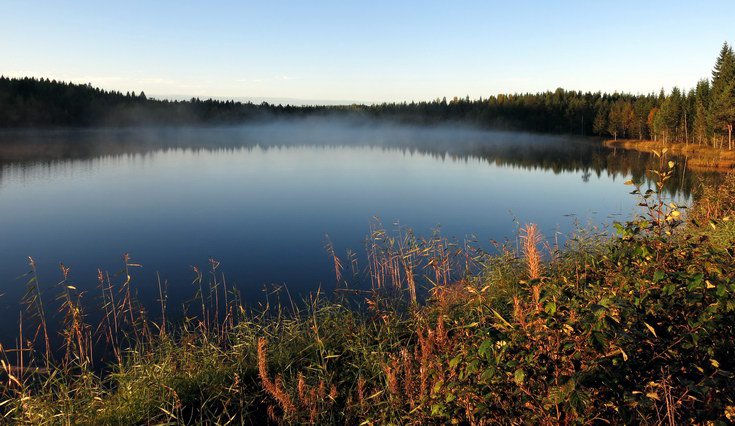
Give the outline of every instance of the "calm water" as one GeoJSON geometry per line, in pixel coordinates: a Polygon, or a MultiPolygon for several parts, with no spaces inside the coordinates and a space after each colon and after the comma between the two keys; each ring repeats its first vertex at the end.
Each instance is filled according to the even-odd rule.
{"type": "MultiPolygon", "coordinates": [[[[462,238],[473,233],[481,243],[515,237],[515,221],[539,223],[547,238],[572,229],[574,221],[601,223],[628,217],[637,202],[622,183],[632,175],[640,176],[648,165],[648,156],[608,150],[586,140],[476,131],[456,127],[423,129],[312,121],[224,129],[12,132],[0,135],[0,292],[0,312],[5,320],[0,327],[2,337],[15,330],[24,280],[16,278],[27,271],[27,255],[38,262],[42,287],[50,293],[60,278],[59,261],[71,268],[71,280],[78,288],[90,290],[86,298],[94,304],[97,267],[114,272],[120,269],[124,252],[143,265],[133,276],[141,299],[150,307],[156,303],[156,273],[169,282],[170,306],[177,306],[194,294],[192,264],[206,269],[208,257],[218,258],[230,284],[237,286],[248,304],[256,304],[264,299],[263,286],[286,283],[292,293],[305,294],[318,288],[333,288],[332,264],[323,247],[327,233],[341,254],[349,247],[359,252],[375,216],[388,226],[397,221],[426,236],[439,225],[444,236],[462,238]]],[[[689,179],[675,184],[680,197],[688,197],[689,179]]]]}

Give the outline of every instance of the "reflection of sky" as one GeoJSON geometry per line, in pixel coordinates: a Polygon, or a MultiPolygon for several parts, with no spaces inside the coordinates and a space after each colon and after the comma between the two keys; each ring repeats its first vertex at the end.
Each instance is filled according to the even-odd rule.
{"type": "Polygon", "coordinates": [[[620,179],[614,180],[605,173],[583,182],[581,171],[564,173],[497,166],[480,159],[454,159],[389,149],[358,147],[302,147],[262,149],[258,148],[221,151],[176,150],[19,166],[5,165],[0,193],[0,282],[6,295],[0,302],[5,310],[19,299],[23,282],[13,279],[25,271],[26,255],[34,256],[41,268],[41,280],[47,288],[59,280],[54,267],[60,261],[71,267],[73,281],[96,297],[96,267],[117,271],[121,254],[127,252],[145,267],[137,272],[140,297],[154,300],[155,271],[169,280],[172,304],[194,295],[189,265],[205,266],[209,255],[219,259],[230,283],[238,286],[247,301],[259,300],[263,284],[284,282],[296,293],[315,289],[321,282],[327,289],[333,285],[330,263],[324,248],[324,235],[328,233],[341,254],[348,248],[360,251],[372,216],[378,216],[387,226],[396,221],[415,229],[418,234],[428,235],[434,226],[441,225],[444,236],[461,238],[472,233],[483,242],[515,236],[514,216],[521,222],[537,222],[551,240],[555,230],[570,231],[571,219],[563,215],[574,213],[582,220],[604,221],[611,214],[628,214],[636,203],[620,179]]]}

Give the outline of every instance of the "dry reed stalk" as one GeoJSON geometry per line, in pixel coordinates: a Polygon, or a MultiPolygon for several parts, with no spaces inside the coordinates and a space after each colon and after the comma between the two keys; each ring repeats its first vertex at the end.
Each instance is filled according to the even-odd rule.
{"type": "Polygon", "coordinates": [[[282,423],[278,420],[280,420],[276,414],[275,409],[272,405],[268,405],[267,409],[266,410],[268,419],[274,424],[278,424],[282,423]]]}
{"type": "Polygon", "coordinates": [[[162,337],[166,335],[166,312],[167,290],[167,281],[161,282],[160,275],[157,271],[156,276],[159,293],[159,300],[161,308],[161,313],[162,317],[161,320],[161,324],[159,328],[159,337],[162,337]]]}
{"type": "Polygon", "coordinates": [[[433,351],[433,347],[431,339],[432,337],[432,333],[429,329],[424,337],[423,333],[419,330],[418,335],[420,355],[419,378],[420,383],[419,394],[421,400],[424,400],[428,395],[427,391],[428,389],[428,383],[430,367],[430,361],[433,351]]]}
{"type": "Polygon", "coordinates": [[[303,374],[299,371],[297,381],[297,393],[300,401],[303,406],[306,402],[308,397],[308,390],[303,374]]]}
{"type": "Polygon", "coordinates": [[[111,348],[114,356],[118,362],[118,365],[122,363],[121,351],[119,341],[119,334],[118,311],[115,300],[114,290],[108,273],[103,274],[102,270],[97,269],[99,286],[102,292],[102,297],[104,314],[97,328],[97,332],[106,339],[107,343],[111,348]]]}
{"type": "Polygon", "coordinates": [[[212,311],[213,318],[211,324],[215,324],[215,330],[218,330],[219,326],[219,283],[217,279],[217,269],[220,265],[220,262],[213,258],[209,258],[210,268],[210,274],[212,278],[210,285],[210,293],[209,297],[210,311],[212,311]]]}
{"type": "Polygon", "coordinates": [[[23,327],[23,323],[22,310],[19,314],[19,343],[17,346],[18,350],[17,354],[16,365],[19,365],[21,378],[22,380],[22,376],[24,369],[24,363],[23,354],[24,346],[23,327]]]}
{"type": "Polygon", "coordinates": [[[532,291],[532,298],[534,302],[534,305],[537,311],[540,310],[540,293],[541,289],[540,285],[536,284],[534,285],[533,285],[531,289],[532,291]]]}
{"type": "Polygon", "coordinates": [[[401,359],[403,364],[404,390],[404,395],[410,402],[411,408],[414,408],[416,403],[415,394],[416,389],[415,388],[416,385],[413,374],[413,365],[412,367],[413,360],[410,355],[409,351],[405,347],[401,351],[401,359]]]}
{"type": "MultiPolygon", "coordinates": [[[[224,301],[225,313],[225,317],[222,323],[222,334],[226,334],[225,333],[232,320],[231,312],[232,312],[231,308],[229,304],[228,292],[225,274],[224,275],[224,271],[221,276],[223,289],[224,301]]],[[[234,327],[229,327],[230,330],[234,327]]]]}
{"type": "Polygon", "coordinates": [[[341,259],[337,255],[335,250],[333,244],[328,235],[325,235],[326,242],[325,247],[328,253],[331,257],[334,265],[335,277],[338,286],[342,280],[342,273],[343,267],[341,259]]]}
{"type": "Polygon", "coordinates": [[[445,329],[444,320],[444,315],[439,315],[437,319],[437,324],[434,335],[435,342],[438,347],[441,347],[447,344],[448,339],[448,335],[445,329]]]}
{"type": "Polygon", "coordinates": [[[208,315],[205,303],[203,289],[202,285],[203,279],[203,275],[199,268],[195,266],[191,266],[195,274],[195,278],[191,283],[197,286],[197,296],[199,297],[201,305],[201,316],[199,322],[200,322],[199,326],[205,330],[208,328],[206,323],[208,315]]]}
{"type": "MultiPolygon", "coordinates": [[[[541,278],[543,272],[542,267],[541,256],[538,247],[542,240],[542,236],[536,224],[531,223],[522,228],[520,237],[522,242],[522,251],[527,263],[528,275],[529,280],[537,280],[541,278]]],[[[541,310],[540,301],[540,296],[541,288],[539,283],[534,283],[531,288],[533,301],[536,311],[541,310]]]]}
{"type": "Polygon", "coordinates": [[[519,297],[516,294],[513,298],[513,318],[515,322],[519,324],[522,328],[526,329],[525,312],[522,303],[519,297]]]}
{"type": "Polygon", "coordinates": [[[87,342],[91,340],[89,326],[83,322],[83,315],[81,305],[81,294],[77,292],[76,287],[68,282],[70,269],[62,263],[60,267],[63,279],[58,285],[62,288],[62,293],[60,297],[63,302],[58,311],[64,315],[65,328],[62,333],[66,350],[64,361],[67,365],[74,357],[78,360],[81,366],[87,366],[91,363],[92,359],[91,353],[87,353],[88,347],[92,346],[87,342]],[[76,294],[75,298],[72,293],[76,294]]]}
{"type": "MultiPolygon", "coordinates": [[[[387,263],[390,275],[394,288],[398,289],[402,288],[401,271],[399,264],[399,256],[391,251],[390,257],[387,259],[387,263]]],[[[393,243],[393,239],[390,243],[392,249],[393,243]]]]}
{"type": "Polygon", "coordinates": [[[23,297],[22,303],[26,305],[26,309],[28,310],[39,319],[39,325],[35,332],[32,342],[36,341],[38,335],[42,333],[44,341],[44,348],[46,368],[50,368],[52,358],[52,354],[50,341],[43,303],[37,271],[36,262],[31,256],[28,257],[30,270],[26,275],[31,275],[26,284],[27,288],[26,293],[23,297]]]}
{"type": "Polygon", "coordinates": [[[140,341],[140,338],[137,325],[135,318],[135,310],[133,306],[133,299],[131,289],[131,282],[130,267],[137,266],[141,266],[138,264],[129,263],[131,259],[129,253],[123,254],[125,281],[121,287],[121,292],[123,296],[120,307],[120,311],[123,318],[127,315],[131,327],[132,327],[136,342],[140,341]]]}
{"type": "Polygon", "coordinates": [[[153,344],[152,334],[150,331],[147,315],[147,313],[141,305],[138,312],[139,316],[138,317],[138,321],[141,325],[141,329],[142,343],[146,343],[153,344]]]}
{"type": "Polygon", "coordinates": [[[528,275],[530,280],[541,278],[542,271],[541,256],[538,247],[542,240],[542,236],[536,224],[531,223],[522,228],[520,237],[522,242],[522,251],[527,263],[528,275]]]}
{"type": "MultiPolygon", "coordinates": [[[[356,404],[359,408],[360,413],[365,411],[366,405],[366,386],[365,388],[366,383],[365,379],[360,375],[357,380],[356,390],[357,404],[356,404]]],[[[348,399],[350,401],[352,400],[352,396],[349,396],[348,399]]],[[[348,404],[352,406],[352,403],[348,404]]]]}
{"type": "Polygon", "coordinates": [[[281,378],[277,375],[274,382],[269,378],[267,368],[267,339],[260,337],[258,341],[257,351],[259,376],[261,380],[263,388],[266,392],[278,402],[287,417],[295,413],[296,408],[292,401],[290,396],[284,391],[281,378]]]}
{"type": "Polygon", "coordinates": [[[398,358],[391,357],[390,362],[385,364],[383,368],[386,375],[387,386],[389,391],[390,395],[394,397],[399,396],[398,373],[400,366],[398,358]]]}
{"type": "Polygon", "coordinates": [[[416,304],[417,300],[416,291],[415,272],[414,272],[416,264],[415,255],[416,254],[415,241],[408,234],[404,239],[400,240],[399,247],[399,258],[402,264],[408,290],[409,290],[410,299],[413,304],[416,304]]]}
{"type": "MultiPolygon", "coordinates": [[[[662,381],[662,391],[664,395],[665,408],[666,420],[669,425],[673,426],[677,424],[676,419],[676,403],[674,400],[672,393],[672,389],[670,385],[669,385],[671,377],[668,373],[662,381]]],[[[663,374],[663,367],[662,372],[663,374]]]]}

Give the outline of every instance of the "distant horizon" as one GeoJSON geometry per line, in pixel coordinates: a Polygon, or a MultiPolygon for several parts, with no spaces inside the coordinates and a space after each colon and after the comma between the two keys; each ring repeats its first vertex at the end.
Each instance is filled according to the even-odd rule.
{"type": "MultiPolygon", "coordinates": [[[[89,82],[66,80],[51,77],[26,75],[20,76],[5,75],[0,72],[0,77],[12,78],[16,79],[29,78],[81,85],[90,84],[95,88],[110,92],[133,93],[138,95],[143,91],[147,98],[171,101],[188,101],[192,99],[224,101],[259,104],[264,102],[271,105],[314,106],[377,105],[395,103],[408,103],[433,102],[437,100],[446,98],[448,102],[455,98],[464,99],[468,96],[471,101],[487,99],[492,96],[507,95],[516,95],[552,93],[559,89],[569,92],[613,94],[622,94],[636,96],[656,95],[662,90],[668,94],[671,88],[667,89],[663,87],[647,92],[639,92],[592,90],[580,90],[572,88],[560,87],[532,92],[499,92],[475,97],[467,95],[436,96],[432,98],[424,99],[390,100],[367,101],[359,100],[331,99],[305,99],[293,97],[243,96],[213,96],[189,94],[170,94],[148,93],[144,90],[133,89],[123,89],[103,87],[89,82]]],[[[696,86],[697,82],[703,79],[709,79],[709,74],[693,82],[691,86],[675,86],[685,93],[696,86]]]]}

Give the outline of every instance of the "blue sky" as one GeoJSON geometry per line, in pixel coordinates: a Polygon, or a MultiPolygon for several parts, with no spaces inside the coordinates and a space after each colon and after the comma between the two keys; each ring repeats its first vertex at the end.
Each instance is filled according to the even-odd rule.
{"type": "Polygon", "coordinates": [[[37,76],[91,84],[108,89],[144,91],[150,96],[182,96],[353,101],[367,102],[424,100],[467,95],[473,98],[506,92],[532,92],[564,88],[595,91],[649,92],[674,86],[693,87],[698,79],[708,76],[723,41],[735,42],[734,1],[476,1],[181,1],[59,1],[3,0],[0,16],[0,73],[9,76],[37,76]]]}

